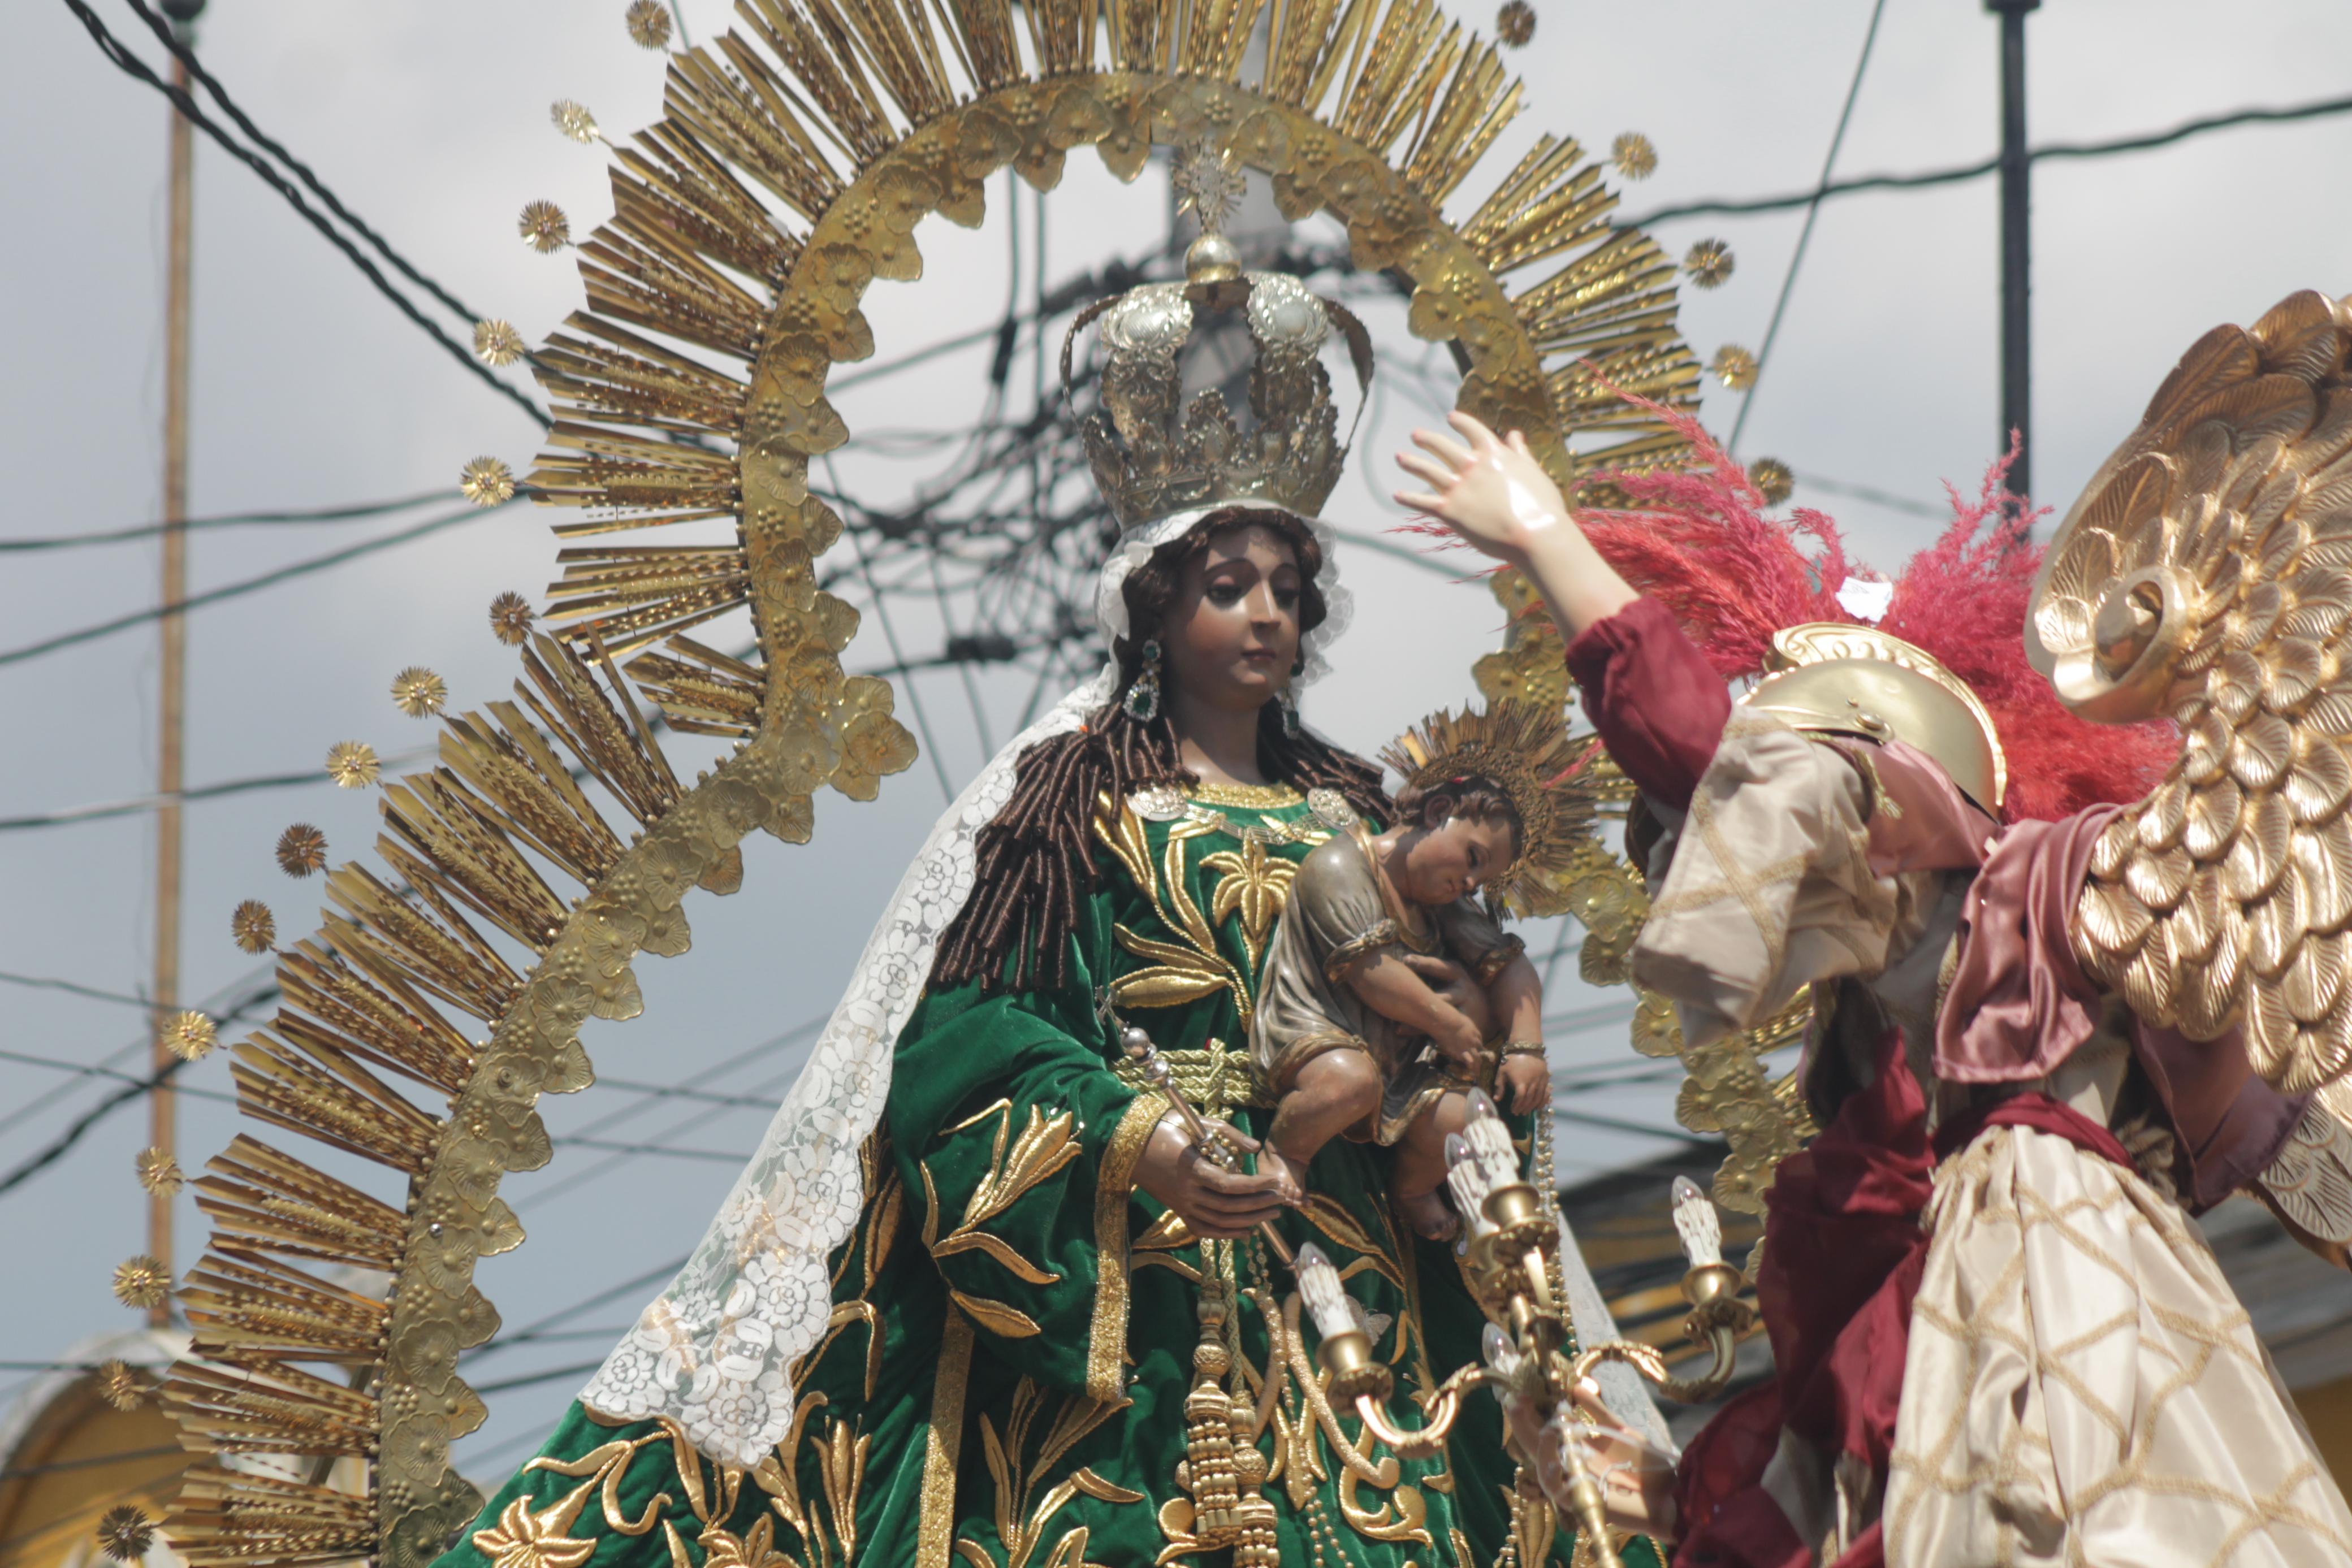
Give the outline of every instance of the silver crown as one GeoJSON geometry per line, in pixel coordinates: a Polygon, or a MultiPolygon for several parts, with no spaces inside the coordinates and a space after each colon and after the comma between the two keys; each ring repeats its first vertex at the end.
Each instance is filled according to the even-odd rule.
{"type": "Polygon", "coordinates": [[[1102,366],[1099,406],[1080,423],[1097,485],[1123,531],[1179,513],[1234,505],[1272,507],[1315,517],[1338,482],[1348,453],[1320,354],[1335,325],[1347,339],[1359,384],[1358,417],[1372,374],[1369,334],[1352,313],[1286,275],[1243,270],[1232,242],[1216,231],[1239,175],[1227,171],[1223,191],[1202,195],[1208,179],[1194,172],[1186,196],[1200,213],[1204,232],[1187,252],[1185,282],[1144,285],[1089,307],[1074,321],[1062,349],[1061,366],[1066,395],[1070,391],[1072,353],[1078,331],[1097,319],[1102,366]],[[1249,423],[1238,423],[1217,387],[1183,398],[1184,350],[1239,311],[1254,350],[1248,371],[1249,423]]]}

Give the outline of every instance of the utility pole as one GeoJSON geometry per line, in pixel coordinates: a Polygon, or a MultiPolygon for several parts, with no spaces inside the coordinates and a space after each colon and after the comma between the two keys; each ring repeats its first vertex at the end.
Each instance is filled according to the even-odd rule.
{"type": "MultiPolygon", "coordinates": [[[[155,890],[151,1064],[160,1080],[151,1092],[151,1146],[173,1155],[176,1144],[176,1092],[161,1077],[176,1061],[166,1036],[178,998],[183,845],[182,809],[176,797],[183,787],[185,685],[185,622],[178,606],[186,599],[186,488],[189,423],[190,303],[193,213],[193,127],[174,106],[170,118],[163,440],[159,695],[155,890]]],[[[148,1252],[173,1276],[174,1197],[167,1188],[149,1195],[148,1252]]],[[[163,7],[184,41],[205,0],[163,0],[163,7]]],[[[174,57],[173,83],[184,95],[191,87],[187,67],[174,57]]],[[[169,1299],[148,1310],[151,1325],[166,1326],[170,1321],[169,1299]]]]}
{"type": "Polygon", "coordinates": [[[2038,8],[2042,0],[1985,0],[1986,7],[2000,18],[2001,133],[2000,165],[2001,285],[2001,422],[1997,450],[2006,452],[2014,431],[2020,439],[2019,455],[2009,474],[2008,487],[2021,497],[2032,495],[2030,159],[2028,154],[2025,89],[2025,23],[2027,13],[2038,8]]]}

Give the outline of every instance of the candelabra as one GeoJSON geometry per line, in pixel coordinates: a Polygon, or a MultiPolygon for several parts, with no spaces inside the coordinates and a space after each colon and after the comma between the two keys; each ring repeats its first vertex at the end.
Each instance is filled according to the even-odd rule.
{"type": "MultiPolygon", "coordinates": [[[[1468,1281],[1486,1316],[1484,1362],[1461,1368],[1443,1383],[1420,1429],[1401,1430],[1386,1417],[1389,1370],[1375,1360],[1358,1310],[1328,1260],[1312,1245],[1298,1248],[1295,1263],[1299,1291],[1317,1326],[1328,1399],[1315,1396],[1313,1378],[1291,1335],[1294,1370],[1310,1389],[1309,1404],[1336,1449],[1349,1450],[1331,1406],[1353,1404],[1353,1414],[1397,1455],[1411,1458],[1436,1452],[1458,1419],[1463,1391],[1483,1383],[1509,1403],[1528,1405],[1548,1426],[1576,1409],[1571,1392],[1607,1359],[1627,1363],[1667,1397],[1689,1403],[1720,1395],[1733,1374],[1738,1336],[1755,1322],[1754,1307],[1739,1298],[1740,1272],[1721,1260],[1719,1222],[1712,1204],[1685,1177],[1674,1188],[1674,1216],[1689,1265],[1681,1287],[1691,1310],[1683,1325],[1686,1337],[1712,1352],[1712,1365],[1696,1378],[1673,1377],[1655,1348],[1620,1339],[1567,1354],[1571,1339],[1568,1307],[1555,1286],[1562,1227],[1552,1194],[1541,1193],[1525,1176],[1503,1117],[1483,1092],[1473,1094],[1465,1133],[1448,1139],[1448,1186],[1466,1228],[1462,1241],[1468,1281]]],[[[1572,1439],[1561,1444],[1569,1504],[1600,1565],[1619,1568],[1599,1482],[1572,1439]]]]}
{"type": "MultiPolygon", "coordinates": [[[[1674,1377],[1657,1349],[1619,1339],[1574,1352],[1569,1309],[1557,1283],[1563,1226],[1553,1197],[1528,1180],[1500,1112],[1484,1092],[1473,1092],[1465,1131],[1447,1139],[1447,1186],[1465,1228],[1460,1241],[1470,1287],[1487,1320],[1481,1361],[1457,1369],[1423,1402],[1426,1417],[1418,1428],[1402,1428],[1388,1417],[1392,1374],[1376,1356],[1364,1310],[1349,1296],[1337,1269],[1315,1244],[1290,1250],[1270,1224],[1260,1228],[1275,1256],[1294,1271],[1298,1289],[1276,1312],[1270,1296],[1256,1292],[1275,1361],[1263,1385],[1270,1397],[1286,1366],[1341,1465],[1371,1481],[1381,1473],[1339,1426],[1346,1410],[1399,1458],[1418,1458],[1439,1452],[1458,1420],[1465,1391],[1482,1385],[1536,1415],[1544,1430],[1568,1429],[1578,1409],[1573,1393],[1604,1360],[1626,1363],[1667,1397],[1688,1403],[1719,1396],[1733,1375],[1738,1337],[1755,1322],[1755,1308],[1738,1296],[1743,1276],[1722,1260],[1720,1224],[1713,1205],[1687,1177],[1673,1184],[1674,1219],[1689,1265],[1680,1285],[1690,1310],[1682,1325],[1686,1338],[1711,1352],[1711,1364],[1697,1377],[1674,1377]],[[1319,1339],[1311,1362],[1299,1329],[1302,1301],[1319,1339]]],[[[1236,1408],[1215,1388],[1228,1366],[1218,1338],[1228,1310],[1224,1285],[1218,1281],[1203,1291],[1200,1381],[1185,1409],[1192,1442],[1184,1479],[1195,1497],[1197,1518],[1219,1544],[1258,1535],[1240,1526],[1244,1515],[1264,1508],[1254,1483],[1262,1477],[1246,1410],[1236,1408]]],[[[1572,1437],[1560,1444],[1568,1502],[1600,1568],[1620,1568],[1599,1482],[1572,1437]]],[[[1167,1098],[1206,1158],[1229,1166],[1234,1155],[1175,1088],[1169,1067],[1143,1030],[1128,1028],[1121,1042],[1167,1098]]]]}

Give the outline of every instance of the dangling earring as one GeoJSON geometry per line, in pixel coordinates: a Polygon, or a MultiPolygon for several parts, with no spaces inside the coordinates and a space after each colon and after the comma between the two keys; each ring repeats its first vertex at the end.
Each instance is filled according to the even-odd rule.
{"type": "Polygon", "coordinates": [[[1152,638],[1144,643],[1140,655],[1140,670],[1123,699],[1121,706],[1128,716],[1139,723],[1149,723],[1157,717],[1160,710],[1160,671],[1162,651],[1157,640],[1152,638]]]}
{"type": "Polygon", "coordinates": [[[1277,694],[1276,700],[1279,707],[1282,730],[1286,737],[1296,738],[1300,734],[1301,725],[1295,690],[1286,686],[1277,694]]]}

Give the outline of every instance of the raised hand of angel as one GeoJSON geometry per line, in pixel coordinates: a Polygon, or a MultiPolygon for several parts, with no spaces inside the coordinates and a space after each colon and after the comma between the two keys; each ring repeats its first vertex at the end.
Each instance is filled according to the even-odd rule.
{"type": "Polygon", "coordinates": [[[1423,429],[1412,434],[1418,451],[1399,452],[1396,463],[1427,488],[1396,493],[1398,502],[1439,522],[1469,546],[1525,571],[1545,599],[1561,630],[1570,638],[1632,602],[1636,593],[1594,549],[1576,525],[1568,504],[1518,431],[1501,437],[1473,416],[1458,411],[1447,415],[1453,434],[1423,429]]]}

